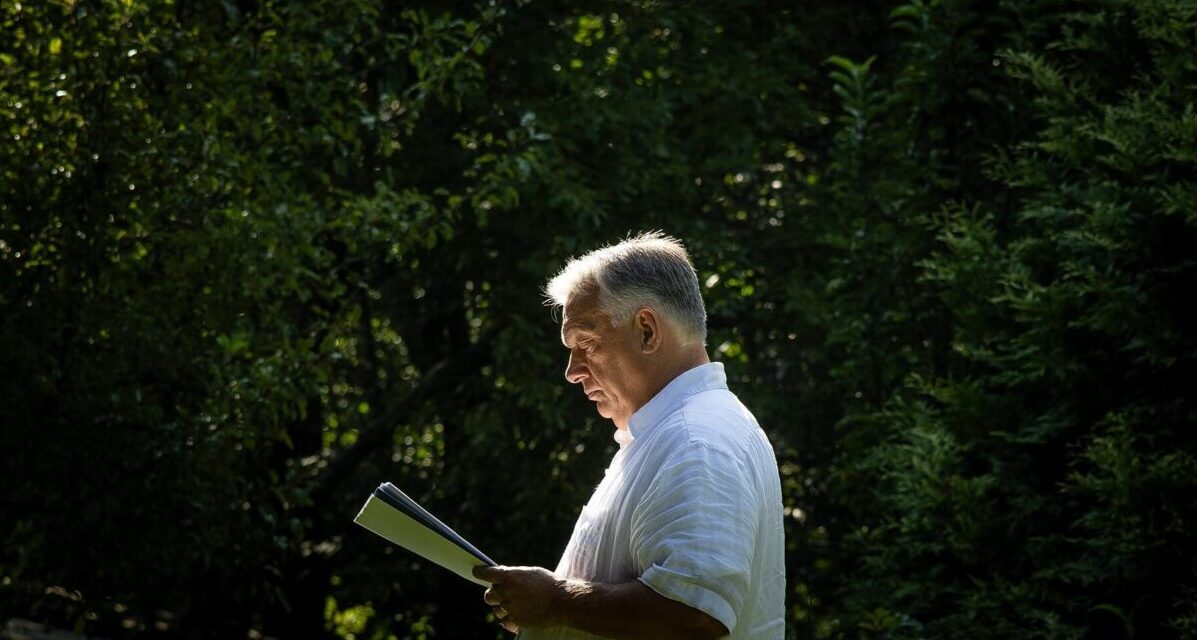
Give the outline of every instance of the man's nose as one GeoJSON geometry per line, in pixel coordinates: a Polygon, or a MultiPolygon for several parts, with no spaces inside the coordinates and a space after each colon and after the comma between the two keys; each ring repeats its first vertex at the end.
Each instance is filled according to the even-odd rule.
{"type": "Polygon", "coordinates": [[[568,382],[576,384],[582,382],[588,375],[587,370],[583,362],[571,352],[565,372],[565,376],[568,382]]]}

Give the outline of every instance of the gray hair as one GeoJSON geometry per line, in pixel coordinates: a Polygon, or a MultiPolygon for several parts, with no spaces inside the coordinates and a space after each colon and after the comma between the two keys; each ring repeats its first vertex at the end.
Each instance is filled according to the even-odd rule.
{"type": "Polygon", "coordinates": [[[614,326],[627,322],[638,309],[645,307],[653,309],[676,328],[683,343],[706,342],[706,314],[695,269],[681,241],[657,230],[633,236],[617,244],[605,247],[570,260],[560,272],[549,281],[545,289],[546,303],[563,307],[573,294],[598,290],[600,309],[610,315],[614,326]]]}

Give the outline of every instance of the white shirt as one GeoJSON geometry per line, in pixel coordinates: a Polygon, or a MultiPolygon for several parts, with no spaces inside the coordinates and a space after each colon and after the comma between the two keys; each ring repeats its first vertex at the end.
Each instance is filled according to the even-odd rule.
{"type": "MultiPolygon", "coordinates": [[[[560,577],[619,584],[636,578],[657,593],[708,613],[730,630],[731,639],[781,639],[784,634],[785,568],[780,484],[774,451],[752,415],[727,388],[722,363],[711,363],[690,369],[672,381],[630,418],[628,430],[616,430],[615,438],[620,446],[588,504],[584,507],[555,573],[560,577]]],[[[599,637],[569,628],[527,629],[519,637],[534,640],[579,640],[599,637]]]]}

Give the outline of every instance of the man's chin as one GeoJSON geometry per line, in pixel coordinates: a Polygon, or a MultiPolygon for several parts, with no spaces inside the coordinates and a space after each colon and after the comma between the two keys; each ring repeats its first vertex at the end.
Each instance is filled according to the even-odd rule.
{"type": "Polygon", "coordinates": [[[604,400],[599,400],[596,404],[596,410],[599,415],[604,418],[613,420],[615,417],[615,413],[610,405],[604,400]]]}
{"type": "Polygon", "coordinates": [[[598,413],[601,417],[612,421],[616,428],[626,428],[626,427],[631,416],[620,415],[613,411],[611,407],[600,404],[597,408],[598,413]]]}

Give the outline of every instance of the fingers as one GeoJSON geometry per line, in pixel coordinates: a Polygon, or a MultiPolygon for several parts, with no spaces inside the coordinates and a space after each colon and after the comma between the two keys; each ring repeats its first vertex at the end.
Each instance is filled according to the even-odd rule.
{"type": "Polygon", "coordinates": [[[504,607],[495,605],[497,606],[492,606],[492,612],[500,626],[501,626],[509,632],[518,634],[519,627],[508,619],[509,613],[504,607]]]}
{"type": "Polygon", "coordinates": [[[504,574],[504,570],[493,567],[475,567],[473,571],[476,577],[492,582],[492,586],[483,593],[483,600],[492,607],[492,612],[501,627],[514,634],[518,634],[520,628],[508,619],[510,614],[501,604],[501,600],[497,579],[504,574]]]}
{"type": "Polygon", "coordinates": [[[520,625],[512,621],[513,614],[520,622],[536,625],[540,618],[535,607],[530,615],[527,603],[538,601],[545,591],[556,584],[555,577],[548,570],[538,567],[479,566],[473,568],[472,572],[475,577],[490,584],[483,594],[483,599],[491,608],[495,620],[509,632],[518,633],[520,625]],[[507,608],[514,606],[514,614],[507,608]]]}

